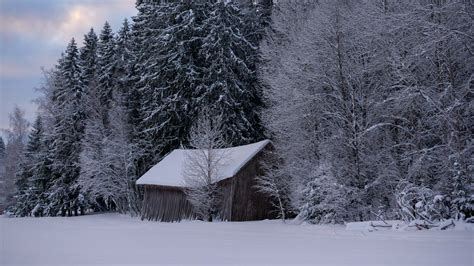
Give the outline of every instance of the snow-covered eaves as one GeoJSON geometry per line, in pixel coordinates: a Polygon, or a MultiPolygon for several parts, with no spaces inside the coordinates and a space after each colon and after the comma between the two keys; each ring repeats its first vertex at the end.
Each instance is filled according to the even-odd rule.
{"type": "MultiPolygon", "coordinates": [[[[184,174],[185,160],[189,157],[189,153],[195,152],[199,152],[198,150],[176,149],[169,154],[136,181],[136,184],[141,185],[154,185],[178,187],[185,187],[184,174]]],[[[271,142],[268,140],[264,140],[259,142],[246,145],[223,149],[218,150],[224,157],[221,164],[219,166],[219,176],[216,181],[224,180],[237,174],[240,170],[244,166],[265,147],[271,142]]]]}

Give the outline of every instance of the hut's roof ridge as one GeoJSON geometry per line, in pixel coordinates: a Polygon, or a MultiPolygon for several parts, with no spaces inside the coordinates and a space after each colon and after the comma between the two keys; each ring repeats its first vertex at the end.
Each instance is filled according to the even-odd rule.
{"type": "MultiPolygon", "coordinates": [[[[175,149],[154,166],[135,182],[140,185],[154,185],[178,187],[184,187],[185,185],[183,173],[184,172],[185,160],[188,152],[195,152],[198,150],[175,149]]],[[[219,170],[219,177],[217,181],[223,180],[231,177],[235,175],[257,154],[271,141],[267,140],[264,140],[262,141],[246,145],[245,145],[222,149],[224,155],[225,153],[223,162],[219,170]]]]}

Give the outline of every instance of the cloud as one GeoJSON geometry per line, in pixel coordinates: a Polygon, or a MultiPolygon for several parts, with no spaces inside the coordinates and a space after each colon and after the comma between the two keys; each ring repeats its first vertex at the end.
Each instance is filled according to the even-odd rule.
{"type": "Polygon", "coordinates": [[[86,0],[80,1],[68,1],[46,0],[42,1],[34,0],[3,0],[0,12],[0,32],[3,38],[19,35],[50,42],[65,43],[72,37],[81,37],[91,27],[98,27],[102,26],[105,20],[120,21],[124,18],[135,14],[134,4],[135,0],[114,0],[90,1],[86,0]]]}
{"type": "Polygon", "coordinates": [[[81,44],[84,34],[93,26],[98,33],[106,20],[117,30],[124,18],[135,15],[134,0],[106,0],[98,1],[82,0],[70,1],[45,0],[41,1],[35,0],[2,0],[0,10],[0,40],[1,64],[0,73],[1,77],[18,77],[24,75],[30,75],[40,71],[41,66],[51,67],[72,37],[76,38],[77,43],[81,44]]]}
{"type": "Polygon", "coordinates": [[[8,114],[14,105],[18,104],[25,109],[29,119],[33,118],[36,107],[31,101],[39,95],[32,89],[41,85],[41,67],[51,68],[64,50],[69,40],[74,37],[78,43],[82,44],[83,35],[93,26],[99,33],[105,21],[109,21],[115,32],[119,28],[124,18],[129,18],[135,14],[135,0],[0,0],[0,127],[6,128],[8,120],[8,114]]]}

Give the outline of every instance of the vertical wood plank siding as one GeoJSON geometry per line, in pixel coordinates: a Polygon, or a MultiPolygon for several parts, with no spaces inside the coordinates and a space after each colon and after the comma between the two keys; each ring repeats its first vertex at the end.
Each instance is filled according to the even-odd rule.
{"type": "Polygon", "coordinates": [[[238,172],[237,175],[229,179],[232,183],[232,199],[231,214],[230,221],[243,221],[258,220],[276,218],[269,198],[265,195],[261,193],[255,188],[256,182],[255,177],[263,174],[262,170],[259,163],[263,158],[263,154],[262,152],[257,155],[238,172]]]}
{"type": "Polygon", "coordinates": [[[179,221],[183,219],[192,219],[195,217],[190,203],[188,202],[184,193],[180,188],[146,185],[145,188],[144,198],[142,208],[142,219],[145,219],[157,221],[170,222],[179,221]]]}
{"type": "MultiPolygon", "coordinates": [[[[233,177],[223,180],[218,183],[221,197],[219,219],[229,221],[239,221],[258,220],[271,218],[275,218],[275,213],[268,197],[260,192],[255,188],[256,183],[255,176],[263,174],[259,163],[263,158],[263,152],[261,152],[253,158],[233,177]]],[[[172,222],[184,219],[192,219],[196,217],[193,212],[191,204],[187,200],[182,188],[151,185],[145,185],[144,198],[142,208],[142,219],[155,220],[155,221],[172,222]]]]}

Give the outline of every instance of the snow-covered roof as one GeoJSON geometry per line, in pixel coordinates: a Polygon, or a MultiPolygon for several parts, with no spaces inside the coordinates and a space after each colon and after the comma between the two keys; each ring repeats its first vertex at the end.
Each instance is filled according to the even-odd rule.
{"type": "MultiPolygon", "coordinates": [[[[194,152],[197,150],[176,149],[169,154],[136,181],[137,185],[155,185],[179,187],[184,187],[185,183],[183,174],[185,165],[185,161],[188,156],[189,152],[194,152]]],[[[259,142],[251,144],[224,149],[220,149],[225,156],[223,163],[220,164],[219,175],[218,181],[231,177],[237,174],[243,166],[262,150],[270,141],[268,140],[264,140],[259,142]]]]}

